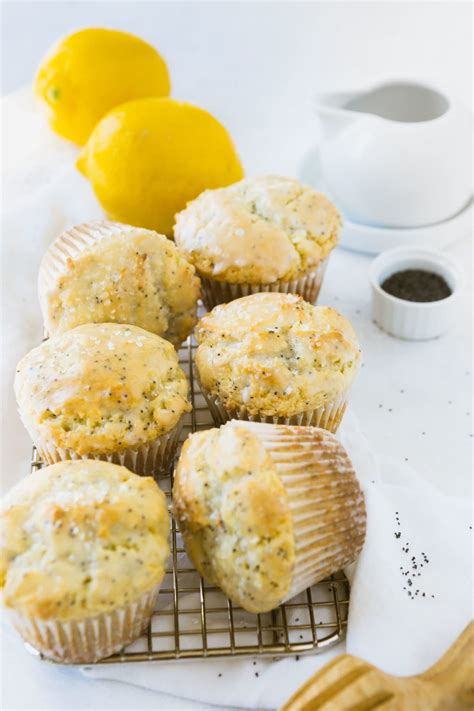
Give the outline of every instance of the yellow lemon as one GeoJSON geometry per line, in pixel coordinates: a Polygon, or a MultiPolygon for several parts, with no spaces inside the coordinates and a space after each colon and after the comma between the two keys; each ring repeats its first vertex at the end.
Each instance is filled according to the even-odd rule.
{"type": "Polygon", "coordinates": [[[119,221],[156,230],[171,236],[175,214],[205,189],[221,187],[240,180],[243,175],[242,166],[227,130],[211,115],[199,107],[167,98],[149,98],[129,102],[113,109],[95,127],[78,160],[78,168],[90,181],[101,204],[110,217],[119,221]]]}
{"type": "Polygon", "coordinates": [[[112,108],[127,101],[148,96],[168,96],[170,91],[170,85],[167,67],[159,53],[150,45],[136,36],[116,30],[89,28],[70,34],[52,47],[40,66],[35,79],[35,93],[46,102],[51,127],[59,134],[81,145],[85,143],[96,123],[112,108]]]}

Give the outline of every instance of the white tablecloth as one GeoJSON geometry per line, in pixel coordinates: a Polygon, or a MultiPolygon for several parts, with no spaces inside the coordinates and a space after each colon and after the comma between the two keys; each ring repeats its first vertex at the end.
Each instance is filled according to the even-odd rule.
{"type": "MultiPolygon", "coordinates": [[[[451,333],[435,341],[420,343],[398,341],[381,332],[371,321],[367,271],[369,259],[363,255],[337,250],[331,258],[320,302],[337,307],[351,320],[361,340],[364,356],[363,366],[353,391],[351,410],[342,433],[356,462],[362,456],[359,472],[364,481],[370,517],[368,541],[355,575],[347,648],[396,673],[415,673],[434,660],[460,631],[470,614],[469,566],[470,536],[469,506],[472,423],[470,412],[471,369],[469,288],[465,293],[451,333]],[[398,510],[402,534],[418,558],[424,553],[431,557],[421,589],[425,596],[412,601],[404,589],[401,567],[406,567],[406,555],[396,534],[398,510]]],[[[75,150],[46,131],[35,115],[28,92],[7,101],[5,116],[8,126],[21,126],[31,140],[23,144],[19,160],[11,127],[5,186],[8,190],[3,219],[3,300],[4,346],[2,368],[3,405],[2,487],[7,488],[28,472],[30,442],[17,417],[11,386],[16,360],[41,339],[41,326],[36,294],[36,276],[40,258],[49,241],[65,226],[101,215],[88,185],[72,166],[75,150]]],[[[105,674],[193,699],[235,706],[275,707],[321,663],[314,657],[299,661],[259,662],[259,677],[251,663],[224,663],[228,670],[221,678],[213,661],[195,665],[155,666],[151,672],[143,667],[95,667],[94,674],[105,674]],[[218,688],[222,677],[225,688],[218,688]]],[[[467,270],[471,245],[467,239],[450,250],[452,256],[467,270]]],[[[49,679],[61,678],[61,670],[47,670],[49,679]]],[[[17,664],[22,665],[22,651],[18,651],[17,664]]],[[[9,630],[1,640],[12,638],[9,630]]]]}

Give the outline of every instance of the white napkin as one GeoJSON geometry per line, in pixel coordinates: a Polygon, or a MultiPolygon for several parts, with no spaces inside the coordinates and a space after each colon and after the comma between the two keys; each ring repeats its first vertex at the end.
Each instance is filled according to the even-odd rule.
{"type": "MultiPolygon", "coordinates": [[[[346,649],[394,673],[416,673],[435,661],[458,635],[471,616],[470,581],[466,573],[470,568],[470,504],[443,495],[423,482],[407,465],[398,465],[385,458],[379,463],[359,428],[353,411],[346,414],[340,434],[365,489],[368,514],[368,538],[354,574],[346,649]]],[[[2,487],[9,488],[27,473],[31,443],[16,414],[12,385],[16,361],[41,339],[41,324],[36,291],[37,271],[44,249],[59,231],[79,221],[94,219],[102,214],[87,183],[73,167],[76,149],[52,135],[39,117],[27,90],[2,102],[5,126],[21,126],[20,140],[15,142],[13,128],[8,133],[7,145],[11,149],[4,177],[8,198],[4,198],[2,304],[4,334],[2,366],[2,432],[6,445],[2,449],[2,487]]],[[[90,677],[119,680],[195,700],[234,707],[273,708],[279,705],[310,675],[335,654],[344,650],[344,644],[324,654],[273,661],[264,659],[107,665],[85,668],[84,673],[90,677]]]]}
{"type": "MultiPolygon", "coordinates": [[[[417,674],[435,663],[462,631],[472,617],[472,579],[469,573],[472,569],[472,514],[470,502],[444,496],[430,486],[425,484],[411,470],[408,485],[397,485],[382,483],[366,484],[365,489],[368,518],[367,538],[353,578],[346,651],[364,658],[388,672],[401,675],[417,674]]],[[[383,476],[396,474],[401,480],[405,472],[388,461],[383,464],[383,476]]]]}

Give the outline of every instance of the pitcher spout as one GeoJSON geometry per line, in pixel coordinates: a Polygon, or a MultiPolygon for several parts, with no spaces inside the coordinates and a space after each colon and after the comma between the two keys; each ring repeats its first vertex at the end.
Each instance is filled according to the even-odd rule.
{"type": "Polygon", "coordinates": [[[353,100],[356,94],[343,92],[332,93],[324,94],[317,97],[315,106],[322,130],[324,139],[329,139],[351,124],[355,119],[354,112],[346,108],[350,101],[353,100]]]}

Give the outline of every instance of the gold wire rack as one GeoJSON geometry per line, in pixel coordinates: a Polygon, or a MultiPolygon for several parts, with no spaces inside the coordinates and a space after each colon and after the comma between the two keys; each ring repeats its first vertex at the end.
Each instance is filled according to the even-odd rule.
{"type": "MultiPolygon", "coordinates": [[[[322,651],[342,640],[346,632],[349,600],[349,584],[342,571],[322,581],[271,612],[255,615],[237,607],[217,588],[206,583],[192,565],[186,554],[176,522],[172,519],[171,534],[171,558],[151,621],[145,633],[139,639],[116,654],[96,663],[138,662],[187,658],[223,657],[263,655],[282,656],[322,651]]],[[[181,438],[181,444],[191,432],[212,427],[214,423],[194,375],[193,356],[196,345],[190,337],[179,353],[181,366],[189,376],[192,410],[186,417],[181,438]]],[[[158,481],[170,501],[174,475],[170,472],[168,476],[160,477],[158,481]]],[[[32,472],[44,465],[33,447],[32,472]]]]}

